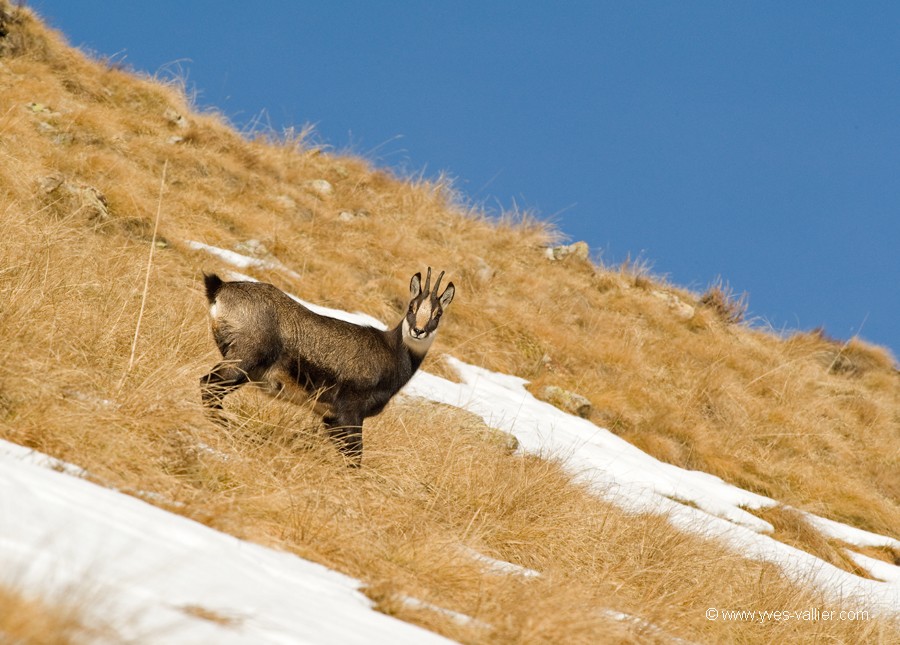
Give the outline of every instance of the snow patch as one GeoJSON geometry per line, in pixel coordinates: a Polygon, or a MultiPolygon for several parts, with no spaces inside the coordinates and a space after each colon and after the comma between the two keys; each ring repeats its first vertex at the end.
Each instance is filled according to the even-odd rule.
{"type": "Polygon", "coordinates": [[[441,614],[449,618],[460,625],[477,627],[484,629],[491,629],[490,625],[482,621],[473,618],[463,613],[452,610],[406,595],[399,595],[398,598],[405,606],[418,610],[426,610],[441,614]]]}
{"type": "Polygon", "coordinates": [[[196,241],[189,240],[185,243],[192,249],[204,251],[235,267],[244,269],[251,268],[259,268],[269,270],[278,270],[295,279],[299,279],[301,276],[278,261],[273,259],[264,259],[256,258],[196,241]]]}
{"type": "Polygon", "coordinates": [[[507,561],[496,559],[481,553],[469,547],[463,546],[462,549],[465,554],[482,564],[488,569],[501,574],[519,575],[525,577],[538,577],[541,575],[538,571],[512,563],[507,561]]]}
{"type": "Polygon", "coordinates": [[[836,539],[851,545],[862,547],[888,547],[900,550],[900,541],[889,537],[880,535],[801,511],[803,517],[820,532],[827,537],[836,539]]]}
{"type": "MultiPolygon", "coordinates": [[[[791,578],[801,584],[812,584],[836,600],[850,600],[887,613],[900,613],[900,583],[868,580],[839,569],[808,553],[789,546],[770,537],[773,527],[745,510],[770,507],[778,504],[775,500],[741,489],[707,473],[682,469],[659,461],[608,431],[535,398],[524,387],[527,381],[517,377],[492,372],[448,356],[446,360],[456,369],[462,382],[455,383],[420,370],[406,387],[407,393],[463,408],[479,415],[488,425],[515,434],[523,450],[535,454],[560,458],[576,477],[589,483],[598,494],[630,512],[664,513],[678,529],[706,537],[720,539],[747,557],[776,564],[791,578]],[[690,501],[696,508],[677,502],[673,499],[690,501]]],[[[892,544],[896,541],[806,513],[819,525],[853,543],[892,544]]],[[[889,574],[877,576],[884,580],[895,579],[889,574]]],[[[900,568],[884,563],[888,567],[900,572],[900,568]]]]}
{"type": "Polygon", "coordinates": [[[360,581],[287,553],[245,542],[131,497],[52,469],[55,461],[21,447],[0,440],[0,572],[0,581],[51,595],[60,589],[87,589],[101,601],[84,604],[86,613],[94,608],[101,623],[118,616],[115,626],[123,640],[146,638],[168,643],[266,644],[271,643],[441,643],[449,641],[430,632],[374,611],[371,603],[360,591],[360,581]],[[239,621],[218,623],[183,608],[200,607],[217,616],[239,616],[239,621]]]}
{"type": "MultiPolygon", "coordinates": [[[[381,321],[367,314],[359,312],[347,312],[343,310],[326,307],[306,301],[290,293],[284,292],[292,299],[315,313],[328,317],[337,319],[363,326],[369,326],[381,330],[386,330],[387,326],[381,321]]],[[[233,271],[229,271],[229,278],[236,281],[259,282],[255,277],[233,271]]],[[[250,260],[257,261],[253,258],[248,258],[233,252],[217,249],[225,253],[241,257],[250,260]]],[[[237,263],[238,268],[248,268],[237,263]]]]}
{"type": "Polygon", "coordinates": [[[846,552],[853,560],[858,565],[866,571],[873,577],[884,582],[894,584],[900,586],[900,567],[853,551],[848,549],[846,552]]]}

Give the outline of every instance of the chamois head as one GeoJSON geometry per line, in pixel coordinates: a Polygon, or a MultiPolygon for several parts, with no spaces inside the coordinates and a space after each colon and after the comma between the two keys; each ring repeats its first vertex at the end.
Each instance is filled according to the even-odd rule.
{"type": "Polygon", "coordinates": [[[439,296],[438,293],[444,271],[437,278],[433,291],[431,287],[431,270],[429,266],[424,288],[421,283],[421,273],[417,273],[411,278],[410,287],[410,294],[411,300],[406,314],[402,322],[402,336],[404,344],[411,350],[420,355],[424,355],[431,345],[443,311],[451,302],[455,293],[455,287],[451,281],[439,296]]]}

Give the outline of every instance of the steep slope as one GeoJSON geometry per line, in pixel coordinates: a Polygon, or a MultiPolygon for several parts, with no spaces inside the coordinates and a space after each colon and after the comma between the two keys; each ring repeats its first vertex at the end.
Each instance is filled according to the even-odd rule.
{"type": "MultiPolygon", "coordinates": [[[[544,251],[557,233],[526,216],[492,220],[466,206],[447,181],[400,180],[358,158],[331,155],[301,139],[243,138],[216,116],[195,114],[179,89],[83,57],[25,11],[0,2],[0,288],[3,304],[0,316],[0,436],[83,466],[102,484],[153,493],[157,503],[224,531],[290,550],[363,579],[382,608],[466,641],[481,637],[447,620],[392,601],[400,592],[435,599],[496,626],[498,641],[588,639],[611,620],[576,607],[603,607],[637,614],[686,637],[752,639],[753,626],[712,625],[698,608],[731,602],[762,609],[786,598],[823,602],[770,568],[676,531],[659,517],[625,514],[574,485],[559,464],[513,454],[472,416],[410,400],[399,401],[367,426],[366,469],[349,475],[304,412],[242,392],[231,407],[236,423],[228,433],[207,422],[198,408],[197,379],[216,358],[204,317],[199,272],[219,265],[189,240],[239,250],[258,259],[249,271],[309,300],[397,320],[409,275],[427,265],[448,269],[460,290],[425,369],[456,378],[436,352],[529,380],[537,394],[548,384],[578,391],[593,403],[589,418],[665,462],[706,472],[799,509],[897,539],[900,516],[900,382],[893,357],[856,339],[843,344],[812,333],[785,338],[735,323],[733,300],[714,290],[701,297],[634,270],[608,270],[575,257],[551,262],[544,251]],[[540,582],[490,579],[448,556],[446,546],[459,542],[545,572],[540,582]],[[160,215],[146,300],[143,288],[157,211],[160,215]],[[698,572],[717,580],[715,587],[698,584],[698,572]]],[[[842,547],[784,509],[765,514],[779,537],[853,570],[842,547]]],[[[784,625],[768,625],[763,640],[822,632],[852,643],[860,626],[784,625]]],[[[889,640],[891,626],[872,622],[868,636],[889,640]]],[[[868,553],[885,561],[898,558],[889,548],[868,553]]]]}
{"type": "MultiPolygon", "coordinates": [[[[290,555],[243,542],[120,493],[68,475],[77,468],[36,455],[20,447],[0,442],[0,481],[4,481],[4,516],[20,520],[5,527],[0,557],[6,560],[9,542],[19,549],[19,561],[5,567],[17,567],[17,585],[65,597],[93,622],[105,622],[106,634],[98,630],[91,637],[105,642],[230,643],[327,642],[354,643],[447,643],[444,639],[371,610],[356,581],[290,555]]],[[[11,631],[0,621],[0,640],[6,643],[11,631]]]]}

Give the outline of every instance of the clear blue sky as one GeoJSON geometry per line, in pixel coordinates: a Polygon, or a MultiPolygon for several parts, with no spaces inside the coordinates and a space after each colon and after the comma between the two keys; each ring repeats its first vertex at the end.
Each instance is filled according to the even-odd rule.
{"type": "Polygon", "coordinates": [[[378,2],[211,1],[102,2],[98,0],[31,0],[31,5],[75,45],[150,73],[185,75],[200,107],[215,107],[243,130],[256,120],[276,130],[313,123],[320,142],[353,151],[405,173],[450,174],[470,200],[496,212],[514,205],[555,221],[570,238],[587,240],[600,260],[610,265],[638,255],[673,283],[701,291],[720,275],[738,292],[749,292],[750,313],[780,330],[821,326],[841,340],[855,335],[900,350],[900,2],[378,2]]]}

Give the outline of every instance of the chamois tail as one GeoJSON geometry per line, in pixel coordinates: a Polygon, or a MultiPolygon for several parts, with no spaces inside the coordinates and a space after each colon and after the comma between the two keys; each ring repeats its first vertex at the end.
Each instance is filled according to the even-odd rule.
{"type": "Polygon", "coordinates": [[[219,290],[224,283],[216,274],[209,274],[203,273],[204,281],[207,298],[210,304],[214,303],[219,290]]]}

